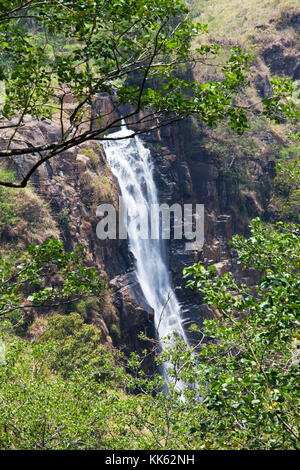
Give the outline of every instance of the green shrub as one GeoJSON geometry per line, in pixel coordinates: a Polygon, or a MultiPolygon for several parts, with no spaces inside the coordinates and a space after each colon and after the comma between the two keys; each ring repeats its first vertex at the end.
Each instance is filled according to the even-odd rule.
{"type": "Polygon", "coordinates": [[[93,149],[89,148],[81,148],[79,152],[89,157],[91,163],[91,167],[96,171],[97,168],[99,164],[99,158],[95,151],[93,149]]]}
{"type": "MultiPolygon", "coordinates": [[[[15,203],[16,191],[10,188],[0,187],[0,232],[7,227],[14,225],[20,218],[17,213],[17,209],[15,203]]],[[[14,178],[13,172],[4,169],[0,167],[0,179],[4,181],[13,182],[14,178]]]]}
{"type": "Polygon", "coordinates": [[[63,209],[57,214],[58,224],[60,228],[63,233],[69,233],[70,229],[70,221],[68,213],[66,209],[63,209]]]}
{"type": "Polygon", "coordinates": [[[89,298],[79,300],[81,301],[76,302],[74,310],[80,314],[82,318],[86,320],[90,318],[92,314],[93,311],[97,311],[99,308],[99,303],[98,299],[91,297],[89,298]]]}
{"type": "Polygon", "coordinates": [[[41,338],[41,342],[51,342],[55,345],[49,361],[49,365],[51,369],[60,373],[65,378],[76,370],[83,370],[86,366],[91,366],[98,371],[99,376],[107,377],[113,375],[114,364],[112,355],[101,343],[101,331],[94,326],[85,324],[82,318],[76,312],[69,315],[57,315],[49,319],[45,333],[41,338]]]}
{"type": "Polygon", "coordinates": [[[114,344],[118,344],[120,340],[121,336],[121,334],[119,326],[117,324],[113,323],[110,327],[110,333],[112,338],[114,342],[114,344]]]}

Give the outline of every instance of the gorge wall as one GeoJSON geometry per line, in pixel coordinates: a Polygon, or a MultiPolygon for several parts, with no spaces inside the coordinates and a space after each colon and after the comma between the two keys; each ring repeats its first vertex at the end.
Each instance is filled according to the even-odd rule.
{"type": "MultiPolygon", "coordinates": [[[[119,187],[107,163],[101,144],[91,142],[65,152],[41,167],[32,177],[30,190],[41,203],[46,205],[53,224],[53,235],[61,238],[67,251],[71,251],[80,242],[85,248],[88,264],[98,268],[109,283],[110,289],[98,303],[72,305],[73,311],[85,312],[86,320],[93,323],[102,330],[104,341],[111,341],[126,351],[142,349],[147,345],[138,339],[138,333],[142,331],[152,338],[155,334],[153,312],[145,300],[135,275],[132,257],[126,240],[99,240],[96,235],[96,226],[99,220],[95,212],[99,204],[110,203],[118,210],[119,187]]],[[[234,256],[227,245],[234,229],[234,217],[226,207],[224,200],[226,190],[219,171],[217,156],[209,155],[203,144],[204,129],[196,136],[192,136],[193,122],[188,121],[150,133],[145,133],[142,138],[151,153],[154,164],[154,177],[158,192],[160,203],[205,204],[205,241],[202,251],[185,251],[185,240],[171,240],[168,246],[168,262],[176,295],[180,302],[186,331],[193,322],[201,326],[203,319],[216,313],[202,304],[198,294],[184,288],[185,282],[182,278],[182,269],[200,260],[207,264],[214,264],[220,274],[234,266],[234,256]]],[[[31,232],[29,227],[24,228],[24,220],[15,224],[13,233],[9,227],[2,232],[2,240],[6,237],[11,241],[23,239],[24,245],[30,242],[41,241],[49,236],[49,224],[42,226],[38,233],[31,232]]],[[[45,121],[35,123],[33,136],[36,144],[50,142],[59,129],[55,122],[45,121]]],[[[113,110],[113,101],[108,95],[97,96],[96,106],[104,113],[113,110]]],[[[31,165],[30,157],[23,156],[17,161],[15,170],[18,177],[31,165]]],[[[35,335],[34,318],[30,332],[31,337],[35,335]]],[[[188,335],[192,342],[197,339],[197,335],[188,335]]],[[[25,138],[27,130],[25,125],[22,131],[25,138]]],[[[244,278],[248,272],[243,272],[244,278]]]]}

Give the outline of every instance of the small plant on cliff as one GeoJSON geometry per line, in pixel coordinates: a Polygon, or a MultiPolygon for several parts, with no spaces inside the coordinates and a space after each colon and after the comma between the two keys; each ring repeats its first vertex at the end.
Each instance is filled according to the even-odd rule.
{"type": "Polygon", "coordinates": [[[96,153],[92,148],[81,148],[80,152],[89,157],[91,166],[94,171],[96,171],[99,164],[99,157],[96,153]]]}
{"type": "Polygon", "coordinates": [[[281,158],[276,166],[276,176],[274,182],[274,188],[273,201],[278,209],[279,215],[281,220],[297,221],[300,214],[300,157],[299,159],[300,151],[300,145],[298,144],[285,149],[281,153],[281,158]]]}
{"type": "MultiPolygon", "coordinates": [[[[7,189],[2,187],[0,190],[0,233],[7,227],[13,225],[19,218],[16,212],[15,203],[14,205],[15,194],[7,189]]],[[[12,182],[14,178],[13,172],[5,170],[0,167],[0,179],[3,180],[12,182]]]]}
{"type": "Polygon", "coordinates": [[[63,209],[57,214],[58,224],[61,230],[64,234],[69,234],[70,230],[70,220],[69,215],[66,209],[63,209]]]}

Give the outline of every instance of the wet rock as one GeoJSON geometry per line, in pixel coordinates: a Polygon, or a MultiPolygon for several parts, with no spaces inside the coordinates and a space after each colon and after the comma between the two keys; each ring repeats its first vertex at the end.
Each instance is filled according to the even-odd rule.
{"type": "Polygon", "coordinates": [[[110,285],[113,289],[115,293],[115,304],[120,316],[120,334],[121,332],[120,344],[123,350],[128,354],[132,351],[142,352],[146,348],[149,352],[148,358],[144,365],[147,370],[154,370],[154,356],[152,353],[152,343],[146,342],[139,339],[139,333],[143,333],[150,338],[156,338],[154,322],[154,311],[148,304],[144,296],[134,271],[131,271],[124,274],[117,276],[110,281],[110,285]]]}
{"type": "Polygon", "coordinates": [[[232,235],[232,231],[231,216],[227,214],[223,214],[218,216],[216,221],[215,224],[215,230],[216,236],[219,240],[223,241],[225,240],[227,241],[231,239],[232,235]]]}

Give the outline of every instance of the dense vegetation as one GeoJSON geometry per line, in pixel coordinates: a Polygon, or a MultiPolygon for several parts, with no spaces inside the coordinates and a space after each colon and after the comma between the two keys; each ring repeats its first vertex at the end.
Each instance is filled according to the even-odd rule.
{"type": "Polygon", "coordinates": [[[101,344],[99,331],[93,326],[84,324],[78,314],[56,315],[49,320],[45,331],[36,343],[32,344],[15,336],[11,323],[7,321],[1,323],[2,350],[0,373],[1,389],[0,444],[3,449],[275,449],[294,449],[299,447],[297,424],[299,417],[297,385],[299,309],[299,267],[300,261],[299,226],[279,224],[275,227],[267,226],[258,219],[253,221],[249,240],[239,236],[234,237],[233,244],[244,267],[256,267],[262,275],[255,292],[235,281],[230,273],[218,277],[212,266],[206,269],[200,264],[185,269],[184,274],[190,278],[187,284],[189,288],[198,289],[204,301],[217,309],[219,318],[205,321],[201,342],[193,351],[177,338],[171,348],[167,346],[162,356],[157,358],[157,363],[168,362],[170,379],[168,395],[162,391],[163,381],[161,376],[148,377],[141,368],[144,358],[132,353],[125,372],[122,354],[112,350],[108,351],[101,344]]]}

